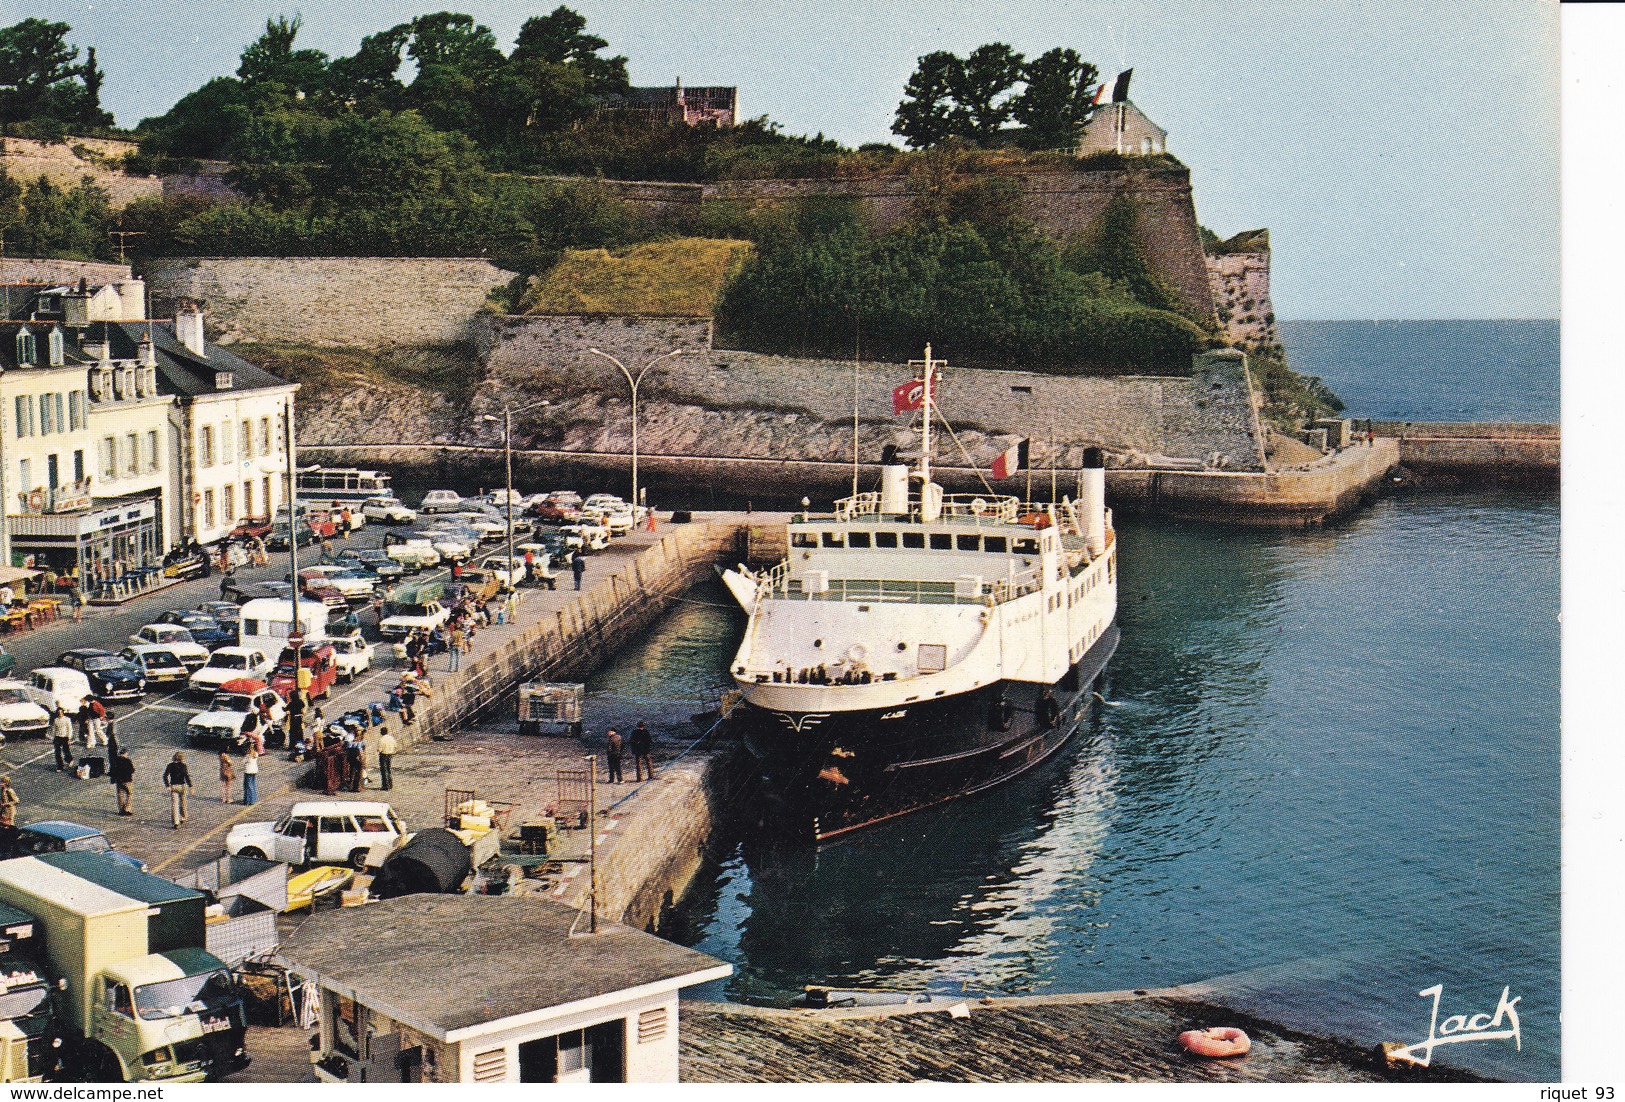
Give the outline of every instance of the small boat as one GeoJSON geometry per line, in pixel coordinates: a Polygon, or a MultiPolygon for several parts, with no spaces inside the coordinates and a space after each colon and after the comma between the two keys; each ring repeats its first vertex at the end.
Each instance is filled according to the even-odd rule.
{"type": "Polygon", "coordinates": [[[354,870],[336,866],[320,866],[290,877],[287,884],[288,901],[282,913],[289,913],[312,905],[315,900],[341,890],[353,880],[354,870]]]}
{"type": "Polygon", "coordinates": [[[795,1005],[818,1009],[853,1007],[911,1006],[943,1003],[943,999],[926,992],[873,989],[837,989],[813,985],[808,985],[795,1005]]]}

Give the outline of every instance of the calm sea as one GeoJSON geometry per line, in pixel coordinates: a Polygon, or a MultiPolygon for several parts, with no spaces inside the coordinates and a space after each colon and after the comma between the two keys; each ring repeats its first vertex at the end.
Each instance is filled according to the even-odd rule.
{"type": "MultiPolygon", "coordinates": [[[[732,838],[684,903],[685,940],[736,965],[736,974],[700,995],[781,1004],[808,983],[1013,993],[1106,990],[1216,980],[1230,1002],[1268,1018],[1367,1044],[1426,1039],[1432,1003],[1417,992],[1442,984],[1439,1018],[1494,1012],[1504,987],[1517,999],[1523,1042],[1471,1042],[1439,1050],[1438,1060],[1508,1079],[1559,1077],[1559,878],[1558,503],[1550,497],[1431,495],[1386,498],[1335,527],[1309,532],[1253,532],[1137,519],[1121,527],[1121,642],[1097,722],[1047,767],[985,796],[889,823],[822,850],[787,855],[732,838]]],[[[1323,371],[1356,413],[1407,418],[1543,418],[1555,416],[1555,362],[1502,364],[1508,330],[1480,323],[1407,323],[1427,352],[1395,360],[1396,331],[1379,327],[1365,346],[1343,322],[1312,339],[1294,325],[1291,342],[1336,349],[1348,384],[1323,371]],[[1464,362],[1490,378],[1457,384],[1449,402],[1380,402],[1386,383],[1422,393],[1411,373],[1424,361],[1437,376],[1461,379],[1464,362]],[[1511,374],[1545,383],[1508,388],[1511,374]]],[[[594,704],[608,722],[646,713],[679,731],[706,687],[721,683],[740,619],[720,590],[702,591],[642,647],[594,680],[594,704]]]]}

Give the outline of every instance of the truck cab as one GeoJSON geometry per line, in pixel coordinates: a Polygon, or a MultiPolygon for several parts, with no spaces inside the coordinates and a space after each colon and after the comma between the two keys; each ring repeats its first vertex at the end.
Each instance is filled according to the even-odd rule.
{"type": "Polygon", "coordinates": [[[94,1012],[95,1034],[120,1060],[123,1080],[151,1079],[198,1081],[228,1073],[247,1065],[243,1046],[246,1024],[242,1003],[227,966],[218,958],[199,948],[180,948],[124,961],[102,970],[94,1012]],[[140,1066],[130,1066],[134,1056],[140,1066]]]}
{"type": "Polygon", "coordinates": [[[39,953],[41,938],[36,936],[34,917],[14,908],[0,904],[0,1083],[37,1083],[56,1072],[62,1056],[62,1039],[51,996],[55,987],[39,953]]]}

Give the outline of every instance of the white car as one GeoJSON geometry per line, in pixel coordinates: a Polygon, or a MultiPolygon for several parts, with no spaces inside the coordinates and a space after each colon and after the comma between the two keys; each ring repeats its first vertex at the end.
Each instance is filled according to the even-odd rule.
{"type": "Polygon", "coordinates": [[[7,737],[44,733],[48,729],[56,701],[50,694],[15,679],[2,679],[0,683],[0,741],[7,737]]]}
{"type": "Polygon", "coordinates": [[[610,507],[627,506],[626,502],[617,495],[605,493],[595,493],[587,498],[582,504],[582,509],[589,509],[601,507],[610,507]]]}
{"type": "Polygon", "coordinates": [[[414,538],[426,539],[443,560],[465,560],[472,554],[478,541],[476,537],[465,537],[459,532],[434,529],[414,533],[414,538]]]}
{"type": "Polygon", "coordinates": [[[376,862],[409,837],[404,825],[388,803],[337,800],[296,802],[287,814],[275,822],[242,823],[233,827],[224,840],[227,853],[236,856],[279,861],[294,865],[314,864],[347,864],[359,869],[376,862]]]}
{"type": "Polygon", "coordinates": [[[451,512],[459,510],[463,505],[463,498],[454,491],[446,490],[431,490],[425,496],[419,507],[419,513],[430,513],[451,512]]]}
{"type": "Polygon", "coordinates": [[[629,509],[622,511],[608,507],[589,507],[583,510],[583,518],[594,520],[607,529],[612,537],[627,536],[634,527],[633,515],[629,509]]]}
{"type": "Polygon", "coordinates": [[[389,544],[384,551],[386,555],[411,570],[415,571],[438,565],[441,561],[442,556],[427,536],[416,536],[406,540],[389,544]]]}
{"type": "Polygon", "coordinates": [[[432,629],[443,625],[450,619],[450,611],[435,600],[420,604],[407,604],[398,606],[399,610],[380,621],[379,630],[381,635],[389,639],[402,638],[419,628],[432,629]]]}
{"type": "Polygon", "coordinates": [[[119,652],[120,656],[140,667],[148,687],[171,682],[186,682],[192,672],[170,646],[147,644],[128,646],[119,652]]]}
{"type": "Polygon", "coordinates": [[[86,675],[81,671],[65,667],[40,667],[30,673],[29,682],[32,686],[51,695],[55,702],[70,714],[77,713],[86,700],[95,695],[86,675]]]}
{"type": "Polygon", "coordinates": [[[358,674],[369,671],[374,647],[358,634],[353,636],[331,638],[327,641],[333,650],[335,667],[339,681],[347,682],[352,681],[358,674]]]}
{"type": "MultiPolygon", "coordinates": [[[[481,500],[485,504],[500,511],[504,509],[508,502],[510,491],[503,489],[489,491],[481,500]]],[[[518,491],[511,491],[511,500],[513,508],[516,514],[522,511],[529,499],[518,491]]]]}
{"type": "Polygon", "coordinates": [[[273,664],[271,659],[263,650],[252,647],[230,646],[220,648],[211,654],[208,663],[189,677],[187,693],[192,696],[210,700],[225,682],[240,678],[253,678],[264,680],[268,677],[273,664]]]}
{"type": "Polygon", "coordinates": [[[301,569],[301,575],[318,575],[347,598],[370,598],[374,593],[377,584],[369,578],[359,575],[342,565],[326,564],[301,569]]]}
{"type": "Polygon", "coordinates": [[[215,694],[207,711],[194,715],[188,724],[188,737],[193,745],[218,749],[245,750],[249,740],[243,729],[259,712],[262,704],[266,706],[273,724],[281,724],[287,710],[279,694],[259,681],[244,681],[240,692],[235,684],[215,694]],[[251,692],[248,687],[258,685],[251,692]]]}
{"type": "Polygon", "coordinates": [[[361,514],[370,521],[393,524],[413,523],[417,518],[417,512],[395,498],[370,498],[361,507],[361,514]]]}
{"type": "Polygon", "coordinates": [[[596,523],[580,523],[564,526],[563,530],[567,536],[574,535],[582,539],[582,549],[588,552],[596,552],[604,549],[609,545],[610,537],[608,529],[596,523]]]}
{"type": "Polygon", "coordinates": [[[159,646],[167,649],[179,657],[189,674],[201,668],[207,663],[210,651],[195,641],[189,630],[180,626],[168,624],[148,624],[127,638],[131,646],[159,646]]]}
{"type": "Polygon", "coordinates": [[[503,538],[507,533],[507,525],[502,521],[482,512],[465,512],[450,515],[449,520],[473,529],[479,536],[482,541],[493,541],[503,538]]]}

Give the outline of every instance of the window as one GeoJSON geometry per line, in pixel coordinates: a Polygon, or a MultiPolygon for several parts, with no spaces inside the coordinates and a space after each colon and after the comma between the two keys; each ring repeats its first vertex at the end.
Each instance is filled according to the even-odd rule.
{"type": "Polygon", "coordinates": [[[240,457],[245,460],[253,457],[254,452],[252,434],[252,422],[246,419],[241,422],[240,431],[240,457]]]}
{"type": "Polygon", "coordinates": [[[823,538],[823,546],[827,548],[838,548],[846,546],[843,533],[831,531],[826,531],[822,534],[823,538]]]}
{"type": "Polygon", "coordinates": [[[25,328],[19,330],[16,339],[16,358],[19,365],[34,365],[36,356],[35,334],[25,328]]]}
{"type": "Polygon", "coordinates": [[[382,816],[362,815],[357,818],[361,833],[389,833],[389,824],[382,816]]]}
{"type": "MultiPolygon", "coordinates": [[[[285,442],[283,433],[279,431],[275,436],[275,449],[278,455],[284,451],[285,442]]],[[[289,415],[289,411],[285,409],[281,415],[284,419],[289,415]]]]}
{"type": "Polygon", "coordinates": [[[925,537],[923,533],[915,532],[906,532],[902,534],[902,544],[904,548],[913,549],[923,549],[925,546],[925,537]]]}
{"type": "Polygon", "coordinates": [[[980,537],[976,535],[959,535],[956,539],[956,546],[958,550],[965,551],[978,551],[980,548],[980,537]]]}
{"type": "Polygon", "coordinates": [[[854,549],[868,549],[871,545],[871,537],[870,533],[864,532],[853,532],[848,534],[848,546],[854,549]]]}
{"type": "Polygon", "coordinates": [[[220,445],[222,462],[228,464],[234,461],[234,435],[230,422],[225,422],[220,427],[220,445]]]}
{"type": "Polygon", "coordinates": [[[149,471],[156,471],[160,468],[159,455],[159,433],[155,430],[150,430],[147,434],[147,466],[149,471]]]}
{"type": "Polygon", "coordinates": [[[260,421],[260,441],[259,450],[261,455],[269,455],[271,451],[271,421],[269,417],[263,417],[260,421]]]}
{"type": "Polygon", "coordinates": [[[139,438],[137,433],[129,433],[126,437],[127,454],[126,459],[126,469],[128,474],[132,476],[138,474],[140,469],[139,456],[139,438]]]}
{"type": "Polygon", "coordinates": [[[253,485],[251,481],[245,481],[243,484],[243,512],[246,518],[254,516],[253,499],[253,485]]]}
{"type": "Polygon", "coordinates": [[[235,486],[227,484],[222,491],[222,520],[229,523],[235,521],[235,486]]]}
{"type": "Polygon", "coordinates": [[[951,550],[953,546],[953,538],[951,534],[947,533],[930,533],[930,548],[934,550],[951,550]]]}
{"type": "Polygon", "coordinates": [[[31,470],[31,461],[28,459],[23,459],[19,461],[19,469],[20,485],[23,490],[30,490],[34,488],[31,470]]]}
{"type": "Polygon", "coordinates": [[[200,430],[200,440],[199,445],[200,455],[199,466],[206,468],[214,466],[214,431],[212,426],[203,426],[200,430]]]}
{"type": "Polygon", "coordinates": [[[53,328],[48,335],[48,349],[49,365],[54,366],[62,366],[65,360],[63,335],[60,329],[53,328]]]}
{"type": "Polygon", "coordinates": [[[68,431],[68,425],[65,413],[64,395],[60,392],[52,395],[57,431],[62,432],[68,431]]]}
{"type": "Polygon", "coordinates": [[[817,533],[807,532],[792,532],[791,537],[791,546],[798,548],[814,548],[818,546],[818,540],[817,533]]]}
{"type": "Polygon", "coordinates": [[[105,480],[114,480],[117,476],[116,451],[116,442],[113,436],[105,436],[101,442],[101,452],[100,461],[101,477],[105,480]]]}
{"type": "Polygon", "coordinates": [[[319,818],[319,834],[341,834],[356,833],[354,826],[347,817],[335,816],[324,816],[319,818]]]}
{"type": "Polygon", "coordinates": [[[1007,549],[1007,541],[1006,537],[1000,536],[986,536],[983,541],[983,548],[985,552],[1000,553],[1006,553],[1007,549]]]}
{"type": "Polygon", "coordinates": [[[86,428],[85,401],[84,392],[75,390],[69,393],[68,398],[69,430],[77,431],[86,428]]]}
{"type": "Polygon", "coordinates": [[[85,463],[83,450],[75,450],[73,454],[74,478],[75,482],[82,482],[85,478],[85,463]]]}
{"type": "Polygon", "coordinates": [[[896,532],[876,532],[874,536],[875,547],[880,548],[895,549],[898,545],[898,538],[896,532]]]}
{"type": "Polygon", "coordinates": [[[265,514],[267,518],[271,517],[274,511],[272,497],[272,483],[270,477],[268,476],[262,480],[262,501],[264,506],[265,514]]]}
{"type": "Polygon", "coordinates": [[[32,406],[31,397],[26,395],[18,395],[15,399],[15,416],[16,434],[19,438],[33,436],[32,406]]]}
{"type": "Polygon", "coordinates": [[[205,489],[203,493],[203,528],[215,528],[215,493],[213,489],[205,489]]]}
{"type": "Polygon", "coordinates": [[[59,461],[58,455],[53,453],[47,456],[48,489],[54,489],[61,484],[60,480],[59,461]]]}
{"type": "Polygon", "coordinates": [[[39,395],[38,407],[39,411],[39,429],[40,435],[47,435],[52,433],[56,430],[53,418],[53,405],[50,394],[39,395]]]}

